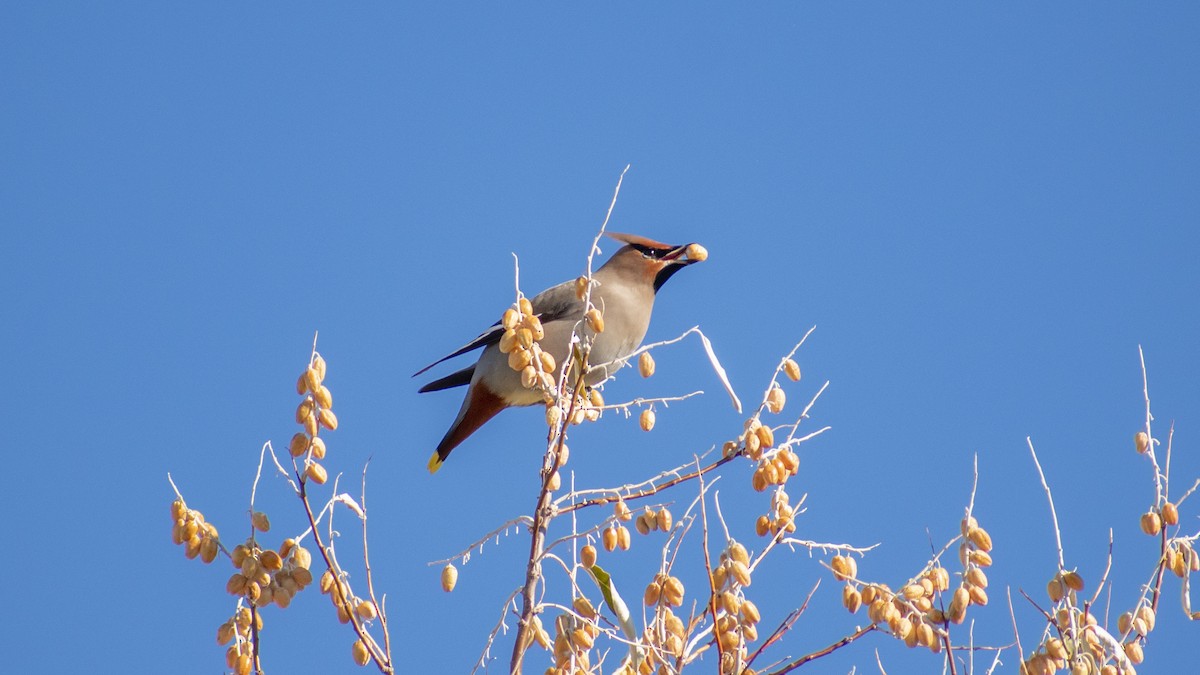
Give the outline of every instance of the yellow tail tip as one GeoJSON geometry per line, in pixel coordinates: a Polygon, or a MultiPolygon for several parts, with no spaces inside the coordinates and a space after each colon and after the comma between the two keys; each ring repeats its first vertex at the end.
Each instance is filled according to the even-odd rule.
{"type": "Polygon", "coordinates": [[[436,473],[443,463],[443,461],[439,456],[436,450],[431,456],[428,462],[428,469],[431,474],[436,473]]]}

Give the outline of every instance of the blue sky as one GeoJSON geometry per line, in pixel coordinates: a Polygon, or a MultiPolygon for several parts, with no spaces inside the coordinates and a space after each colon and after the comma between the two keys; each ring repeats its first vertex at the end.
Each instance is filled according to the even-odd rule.
{"type": "MultiPolygon", "coordinates": [[[[0,339],[5,361],[9,539],[4,597],[11,613],[4,659],[16,671],[58,672],[86,660],[98,672],[215,672],[223,657],[212,636],[231,610],[225,567],[203,568],[169,543],[167,472],[223,532],[240,532],[260,444],[292,435],[293,384],[318,329],[342,426],[330,440],[331,463],[354,480],[368,456],[376,584],[388,590],[394,638],[409,672],[464,672],[475,659],[507,593],[520,582],[525,539],[514,535],[473,558],[449,597],[426,562],[449,556],[492,527],[531,508],[542,426],[537,411],[507,412],[469,440],[433,478],[424,463],[460,403],[456,394],[417,395],[410,373],[472,337],[512,301],[512,253],[518,254],[527,293],[578,275],[622,168],[630,168],[610,228],[708,248],[712,257],[664,286],[648,338],[667,339],[698,323],[711,338],[744,400],[760,392],[781,354],[817,325],[799,358],[806,379],[788,389],[794,406],[830,380],[810,423],[834,429],[805,447],[793,494],[810,493],[801,532],[813,538],[884,544],[859,570],[895,585],[956,530],[979,453],[977,513],[997,543],[991,605],[978,615],[979,641],[1010,640],[1005,584],[1040,597],[1056,557],[1043,494],[1023,440],[1032,435],[1057,498],[1068,559],[1093,584],[1104,569],[1109,526],[1115,529],[1113,616],[1149,576],[1156,550],[1136,524],[1154,496],[1150,470],[1130,441],[1144,419],[1137,345],[1144,345],[1159,435],[1176,419],[1173,495],[1200,475],[1195,439],[1200,421],[1200,191],[1200,10],[1187,3],[990,6],[773,3],[735,10],[717,3],[402,7],[383,4],[178,6],[47,2],[0,8],[0,279],[7,290],[0,339]]],[[[660,353],[654,379],[621,376],[606,392],[610,401],[704,389],[708,394],[661,411],[652,435],[612,415],[574,433],[572,463],[582,484],[625,482],[680,463],[741,429],[694,341],[660,353]]],[[[765,622],[777,622],[823,577],[816,601],[777,656],[806,653],[854,629],[828,574],[804,553],[778,557],[760,587],[765,622]]],[[[349,671],[349,632],[334,623],[327,601],[313,594],[267,617],[266,666],[289,672],[349,671]]],[[[1177,611],[1177,582],[1168,581],[1167,602],[1139,673],[1178,672],[1197,630],[1177,611]]],[[[929,672],[937,662],[877,635],[817,666],[818,673],[874,668],[876,646],[889,673],[929,672]]],[[[258,497],[280,532],[299,532],[301,518],[280,480],[267,480],[258,497]]],[[[753,514],[765,505],[740,466],[721,479],[728,509],[753,514]]],[[[637,590],[655,542],[637,539],[634,553],[607,562],[637,590]]],[[[1018,606],[1025,642],[1042,628],[1036,611],[1018,606]]],[[[1195,504],[1184,504],[1183,527],[1195,532],[1195,504]]]]}

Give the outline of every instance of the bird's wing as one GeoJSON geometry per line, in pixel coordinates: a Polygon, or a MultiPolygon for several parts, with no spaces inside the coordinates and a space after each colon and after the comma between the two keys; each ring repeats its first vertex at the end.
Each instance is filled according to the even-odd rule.
{"type": "Polygon", "coordinates": [[[582,315],[582,301],[576,296],[574,281],[559,284],[540,293],[530,300],[534,313],[543,324],[565,319],[576,318],[582,315]]]}
{"type": "Polygon", "coordinates": [[[413,377],[420,375],[437,365],[447,360],[479,348],[487,346],[498,342],[503,334],[504,330],[498,321],[490,327],[490,328],[468,343],[455,351],[433,362],[416,372],[413,377]]]}
{"type": "MultiPolygon", "coordinates": [[[[582,308],[582,304],[575,295],[574,282],[565,282],[540,293],[530,300],[535,313],[543,324],[569,317],[580,312],[582,308]]],[[[451,353],[437,360],[414,373],[413,377],[420,375],[442,362],[482,347],[498,343],[505,331],[498,321],[470,342],[451,353]]]]}
{"type": "Polygon", "coordinates": [[[425,393],[433,391],[437,391],[469,384],[475,371],[476,363],[469,366],[449,375],[429,383],[421,387],[417,393],[425,393]]]}

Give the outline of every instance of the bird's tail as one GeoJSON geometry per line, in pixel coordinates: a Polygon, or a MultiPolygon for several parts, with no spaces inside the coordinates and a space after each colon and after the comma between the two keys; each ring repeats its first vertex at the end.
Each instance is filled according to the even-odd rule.
{"type": "Polygon", "coordinates": [[[428,464],[429,473],[436,473],[452,450],[460,444],[475,431],[507,406],[502,399],[490,390],[481,380],[471,388],[458,415],[430,458],[428,464]]]}

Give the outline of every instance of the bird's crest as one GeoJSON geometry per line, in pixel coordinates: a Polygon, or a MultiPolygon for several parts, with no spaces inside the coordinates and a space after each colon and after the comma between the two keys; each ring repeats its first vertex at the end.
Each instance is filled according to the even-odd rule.
{"type": "Polygon", "coordinates": [[[605,232],[606,236],[626,244],[637,247],[642,247],[655,250],[666,251],[673,249],[673,246],[641,236],[631,234],[611,232],[605,232]]]}

